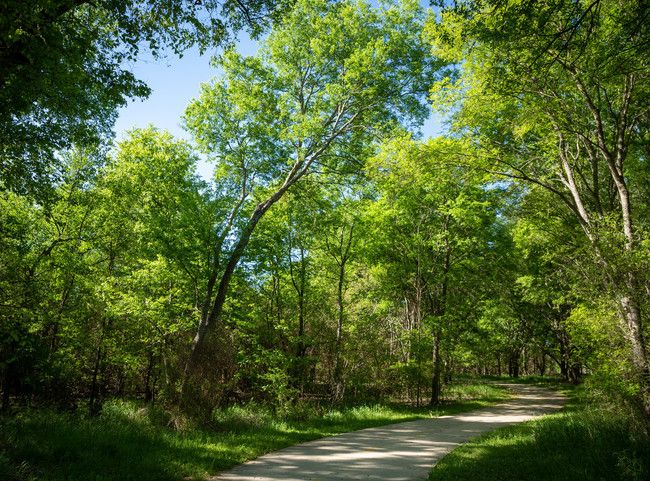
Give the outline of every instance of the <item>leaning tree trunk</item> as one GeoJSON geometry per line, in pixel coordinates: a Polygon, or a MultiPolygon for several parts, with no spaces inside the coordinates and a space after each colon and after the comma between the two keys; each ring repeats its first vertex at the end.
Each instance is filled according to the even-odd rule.
{"type": "MultiPolygon", "coordinates": [[[[210,366],[210,357],[207,353],[208,336],[215,330],[216,325],[220,322],[226,300],[229,287],[234,272],[248,245],[254,230],[259,222],[268,210],[283,197],[286,192],[308,172],[311,165],[314,161],[326,148],[330,144],[326,143],[312,156],[306,159],[298,158],[294,163],[281,186],[265,199],[257,205],[248,220],[227,260],[225,267],[219,276],[218,270],[214,268],[209,280],[201,317],[196,334],[192,342],[189,355],[184,369],[181,382],[180,403],[184,408],[188,408],[192,402],[210,401],[207,397],[214,387],[210,385],[210,375],[214,373],[214,366],[210,366]],[[216,296],[212,299],[214,287],[219,280],[216,296]]],[[[232,224],[234,216],[246,197],[246,189],[242,188],[243,193],[238,205],[232,212],[228,224],[232,224]]],[[[215,252],[215,256],[218,260],[219,252],[215,252]]]]}
{"type": "Polygon", "coordinates": [[[182,404],[188,400],[190,385],[203,370],[202,361],[208,361],[204,357],[207,338],[214,325],[220,320],[226,299],[229,286],[232,276],[249,242],[253,231],[259,221],[270,205],[264,209],[264,204],[260,204],[255,210],[239,239],[234,250],[231,254],[219,281],[217,293],[210,308],[202,317],[191,346],[190,353],[184,371],[181,390],[182,404]]]}
{"type": "Polygon", "coordinates": [[[225,267],[219,279],[216,296],[211,300],[213,286],[216,282],[217,276],[214,272],[209,282],[205,305],[197,331],[190,348],[190,352],[183,373],[181,385],[181,405],[187,408],[192,403],[206,401],[206,394],[214,388],[205,384],[210,382],[210,371],[214,372],[214,366],[210,366],[211,357],[208,353],[207,345],[208,337],[220,320],[227,297],[229,285],[235,270],[250,240],[252,233],[263,216],[284,194],[288,189],[299,177],[294,178],[288,177],[284,184],[275,192],[264,201],[257,205],[240,235],[235,247],[230,254],[225,267]]]}

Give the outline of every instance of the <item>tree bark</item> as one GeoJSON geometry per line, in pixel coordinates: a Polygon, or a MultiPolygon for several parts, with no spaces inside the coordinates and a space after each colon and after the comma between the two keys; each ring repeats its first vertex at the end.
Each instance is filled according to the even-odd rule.
{"type": "Polygon", "coordinates": [[[509,355],[508,362],[508,366],[509,376],[514,378],[518,378],[520,374],[520,353],[519,349],[514,349],[509,355]]]}
{"type": "Polygon", "coordinates": [[[341,228],[341,232],[338,241],[338,253],[329,248],[331,254],[337,262],[339,268],[338,273],[337,296],[337,324],[335,337],[334,356],[334,365],[333,369],[331,393],[332,397],[335,402],[342,401],[344,394],[344,386],[342,376],[341,354],[342,346],[344,319],[345,315],[344,308],[344,291],[346,268],[347,263],[349,259],[353,238],[354,224],[351,224],[346,240],[346,233],[345,224],[341,228]]]}
{"type": "Polygon", "coordinates": [[[431,387],[432,394],[431,395],[430,405],[437,405],[440,403],[441,387],[441,367],[440,344],[440,333],[439,329],[434,338],[432,356],[432,363],[433,367],[431,387]]]}
{"type": "Polygon", "coordinates": [[[145,372],[144,387],[144,399],[145,403],[151,403],[153,400],[153,390],[151,384],[152,374],[154,366],[154,361],[155,357],[153,351],[149,351],[148,358],[147,367],[145,372]]]}
{"type": "Polygon", "coordinates": [[[627,327],[628,340],[631,346],[632,356],[632,361],[639,379],[640,389],[640,399],[645,416],[650,419],[650,365],[648,361],[648,354],[646,350],[646,343],[642,332],[641,315],[640,307],[637,301],[631,296],[622,296],[620,300],[620,314],[627,327]]]}
{"type": "Polygon", "coordinates": [[[338,312],[335,342],[335,351],[333,377],[332,396],[335,401],[340,401],[343,396],[342,375],[341,362],[340,358],[341,350],[344,316],[343,286],[345,278],[345,263],[341,263],[339,267],[339,275],[337,293],[337,308],[338,312]]]}
{"type": "Polygon", "coordinates": [[[91,386],[88,403],[90,415],[94,416],[98,415],[101,410],[101,404],[99,384],[99,376],[102,359],[103,354],[101,344],[96,351],[91,382],[91,386]]]}
{"type": "MultiPolygon", "coordinates": [[[[290,274],[292,283],[298,297],[298,340],[296,346],[296,365],[295,374],[297,385],[301,392],[303,391],[305,382],[305,359],[306,355],[305,330],[305,305],[306,283],[306,266],[305,249],[301,244],[300,249],[300,265],[297,277],[291,259],[290,260],[290,274]]],[[[291,258],[291,245],[289,255],[291,258]]]]}
{"type": "MultiPolygon", "coordinates": [[[[445,237],[445,243],[444,260],[442,274],[442,281],[440,287],[440,294],[437,300],[437,306],[433,306],[433,315],[441,319],[446,312],[449,278],[449,274],[451,266],[451,245],[449,241],[448,224],[450,218],[446,218],[444,225],[444,229],[447,234],[445,237]]],[[[433,330],[433,340],[432,359],[433,363],[432,370],[432,392],[430,405],[436,405],[440,403],[441,385],[441,368],[440,339],[442,334],[442,330],[439,326],[433,330]]]]}

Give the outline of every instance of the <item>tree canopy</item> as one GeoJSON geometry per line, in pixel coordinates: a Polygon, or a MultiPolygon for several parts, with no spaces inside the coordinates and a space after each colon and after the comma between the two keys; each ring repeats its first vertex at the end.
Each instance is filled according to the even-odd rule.
{"type": "Polygon", "coordinates": [[[107,397],[135,398],[206,421],[216,407],[257,401],[278,410],[311,404],[383,400],[441,404],[457,376],[555,374],[572,383],[588,380],[607,396],[650,416],[649,267],[648,7],[644,1],[462,1],[427,12],[417,1],[371,2],[358,1],[48,2],[15,2],[2,18],[0,44],[0,388],[3,408],[32,400],[98,415],[107,397]],[[144,48],[181,53],[192,44],[204,49],[222,46],[215,61],[224,74],[204,84],[182,119],[191,139],[183,141],[153,127],[134,129],[116,146],[108,141],[117,106],[148,91],[124,66],[144,48]],[[229,46],[230,35],[243,27],[260,36],[258,53],[245,57],[229,46]],[[447,116],[447,132],[434,139],[417,132],[433,108],[447,116]],[[200,158],[215,168],[206,179],[196,173],[200,158]]]}
{"type": "Polygon", "coordinates": [[[197,2],[182,0],[145,1],[135,0],[104,0],[96,1],[74,0],[40,0],[30,1],[14,0],[1,3],[3,12],[0,24],[0,170],[4,187],[22,193],[42,194],[60,173],[58,160],[62,152],[76,145],[95,145],[110,138],[117,109],[133,98],[149,96],[149,88],[129,71],[128,62],[135,60],[142,50],[149,50],[155,57],[168,53],[180,55],[191,46],[197,46],[202,51],[232,42],[232,33],[246,27],[255,37],[282,15],[291,2],[280,0],[208,0],[197,2]]]}

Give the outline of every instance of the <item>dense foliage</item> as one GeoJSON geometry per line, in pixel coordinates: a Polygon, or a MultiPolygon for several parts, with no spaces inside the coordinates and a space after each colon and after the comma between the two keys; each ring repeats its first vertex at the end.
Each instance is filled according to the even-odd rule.
{"type": "Polygon", "coordinates": [[[60,174],[59,152],[75,146],[94,146],[109,139],[117,108],[126,104],[128,98],[148,96],[149,90],[144,83],[136,79],[127,67],[143,49],[157,57],[167,52],[181,55],[188,48],[196,45],[202,51],[230,43],[233,32],[246,27],[255,37],[274,20],[281,17],[291,1],[277,0],[206,0],[202,1],[176,0],[149,1],[145,0],[9,0],[0,2],[2,13],[0,20],[0,170],[2,188],[42,197],[50,195],[50,185],[60,174]]]}
{"type": "Polygon", "coordinates": [[[575,383],[589,373],[599,389],[650,414],[650,372],[648,339],[649,245],[649,125],[648,6],[642,1],[552,1],[540,2],[466,1],[427,15],[415,0],[382,4],[301,0],[296,2],[16,2],[2,18],[0,61],[0,386],[3,406],[46,403],[71,411],[83,406],[96,415],[109,397],[136,398],[209,418],[212,409],[254,400],[277,410],[306,399],[333,402],[363,399],[441,403],[446,386],[457,374],[557,374],[575,383]],[[202,87],[201,95],[188,106],[184,122],[194,141],[186,143],[153,128],[135,130],[111,150],[105,141],[117,106],[147,90],[122,65],[145,42],[179,51],[196,42],[205,47],[224,42],[228,31],[249,25],[258,31],[273,19],[275,26],[253,58],[227,50],[218,59],[224,76],[202,87]],[[448,135],[421,141],[416,129],[427,116],[429,103],[450,116],[448,135]],[[214,163],[214,176],[202,180],[195,171],[200,156],[214,163]],[[197,9],[218,9],[220,15],[202,17],[197,9]]]}

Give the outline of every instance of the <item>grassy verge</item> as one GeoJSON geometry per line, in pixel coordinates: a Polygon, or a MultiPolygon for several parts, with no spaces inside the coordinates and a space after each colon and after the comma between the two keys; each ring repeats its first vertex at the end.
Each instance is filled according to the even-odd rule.
{"type": "Polygon", "coordinates": [[[374,426],[472,410],[506,399],[508,394],[498,387],[472,382],[464,382],[448,387],[446,402],[436,410],[396,405],[380,405],[327,409],[306,405],[295,406],[281,415],[259,405],[237,406],[215,412],[210,429],[188,428],[181,432],[167,427],[169,419],[164,412],[144,407],[133,402],[117,401],[107,403],[101,416],[94,418],[45,410],[23,411],[11,417],[0,418],[0,480],[92,481],[167,480],[200,479],[273,450],[320,437],[374,426]]]}
{"type": "Polygon", "coordinates": [[[525,423],[496,430],[458,448],[441,460],[432,470],[429,481],[449,481],[453,480],[482,481],[534,480],[539,481],[650,480],[650,443],[644,423],[629,410],[609,406],[603,402],[592,399],[584,388],[577,388],[569,391],[570,401],[563,411],[525,423]]]}

